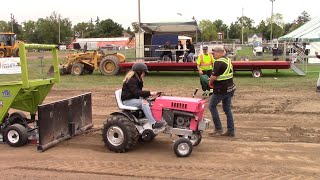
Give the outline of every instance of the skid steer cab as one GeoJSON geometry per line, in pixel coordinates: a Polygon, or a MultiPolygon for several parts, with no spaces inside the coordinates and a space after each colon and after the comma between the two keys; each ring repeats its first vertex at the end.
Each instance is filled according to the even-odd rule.
{"type": "MultiPolygon", "coordinates": [[[[91,93],[89,93],[49,103],[43,104],[43,102],[55,83],[59,83],[60,79],[58,55],[57,45],[25,44],[22,42],[19,43],[20,61],[20,65],[19,71],[15,69],[11,73],[12,67],[4,69],[7,71],[0,71],[0,74],[8,72],[21,77],[21,81],[0,82],[0,143],[4,142],[11,146],[16,147],[22,146],[30,142],[38,145],[37,149],[41,152],[57,144],[62,141],[69,139],[85,131],[93,126],[92,121],[92,112],[91,93]],[[27,49],[35,49],[48,50],[52,52],[52,57],[47,64],[53,64],[53,76],[40,76],[40,78],[34,78],[34,75],[42,75],[36,71],[38,67],[33,65],[30,61],[27,61],[27,49]],[[26,117],[25,113],[30,113],[30,116],[26,117]]],[[[9,75],[5,74],[6,78],[9,75]]]]}
{"type": "MultiPolygon", "coordinates": [[[[188,157],[192,152],[193,146],[198,146],[202,138],[201,133],[209,127],[209,120],[203,117],[204,114],[205,100],[202,99],[170,96],[161,96],[161,92],[158,97],[154,99],[148,99],[150,104],[153,116],[157,122],[166,122],[165,126],[159,129],[153,129],[151,124],[139,108],[123,105],[121,98],[121,88],[115,92],[116,99],[118,106],[121,111],[111,113],[111,117],[106,120],[102,129],[102,135],[104,143],[109,150],[119,153],[126,152],[134,148],[139,140],[144,141],[151,141],[160,133],[162,133],[180,136],[173,144],[174,153],[179,157],[188,157]]],[[[197,89],[194,94],[195,96],[197,89]]]]}

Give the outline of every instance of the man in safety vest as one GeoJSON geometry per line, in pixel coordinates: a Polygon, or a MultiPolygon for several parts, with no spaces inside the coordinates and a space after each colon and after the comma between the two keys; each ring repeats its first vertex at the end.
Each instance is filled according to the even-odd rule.
{"type": "Polygon", "coordinates": [[[235,85],[233,82],[233,67],[230,59],[225,56],[225,51],[223,47],[217,47],[213,49],[213,53],[215,60],[214,64],[214,68],[211,77],[210,75],[210,80],[209,85],[214,88],[214,92],[211,98],[209,105],[209,109],[211,113],[215,127],[214,133],[209,133],[209,135],[221,135],[233,137],[235,136],[235,131],[234,126],[233,115],[231,109],[231,104],[232,98],[236,89],[235,85]],[[222,100],[222,106],[227,118],[227,131],[222,135],[223,131],[218,111],[217,106],[222,100]]]}
{"type": "Polygon", "coordinates": [[[212,54],[208,53],[208,48],[207,46],[203,46],[203,53],[198,56],[197,63],[197,67],[199,72],[200,78],[200,83],[202,87],[204,97],[205,95],[206,97],[209,93],[211,94],[213,93],[213,89],[210,89],[209,85],[208,87],[209,79],[210,75],[211,77],[213,67],[214,59],[212,54]]]}

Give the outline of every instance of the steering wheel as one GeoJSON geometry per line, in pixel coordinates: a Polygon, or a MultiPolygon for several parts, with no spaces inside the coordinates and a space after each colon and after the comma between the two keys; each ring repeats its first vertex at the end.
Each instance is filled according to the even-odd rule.
{"type": "Polygon", "coordinates": [[[155,101],[156,98],[161,96],[162,92],[157,92],[156,96],[146,98],[146,99],[149,103],[153,101],[155,101]]]}
{"type": "Polygon", "coordinates": [[[155,96],[160,97],[162,94],[162,92],[157,92],[157,95],[155,96]]]}

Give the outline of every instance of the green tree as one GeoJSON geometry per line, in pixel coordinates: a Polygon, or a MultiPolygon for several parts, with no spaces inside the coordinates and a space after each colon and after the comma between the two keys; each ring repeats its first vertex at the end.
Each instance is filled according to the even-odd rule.
{"type": "MultiPolygon", "coordinates": [[[[283,19],[283,15],[279,13],[275,13],[273,16],[272,21],[272,23],[277,25],[281,27],[283,27],[285,23],[284,23],[283,19]]],[[[271,18],[267,18],[266,22],[269,24],[271,23],[271,18]]]]}
{"type": "Polygon", "coordinates": [[[241,25],[235,23],[231,23],[229,33],[229,38],[232,39],[241,39],[241,25]]]}
{"type": "Polygon", "coordinates": [[[237,17],[237,21],[234,23],[240,26],[241,27],[243,21],[243,27],[250,29],[251,29],[253,28],[254,20],[248,17],[245,16],[241,17],[237,17]]]}
{"type": "Polygon", "coordinates": [[[0,32],[7,32],[11,31],[11,25],[5,21],[0,21],[0,32]]]}
{"type": "Polygon", "coordinates": [[[222,20],[218,19],[219,20],[215,20],[213,23],[216,27],[217,28],[217,32],[222,32],[224,33],[224,37],[226,40],[228,31],[228,26],[225,24],[224,24],[222,20]]]}
{"type": "Polygon", "coordinates": [[[294,23],[292,23],[290,28],[288,32],[291,32],[298,28],[307,22],[311,20],[310,15],[305,11],[304,11],[300,14],[302,15],[299,15],[297,19],[292,22],[294,23]]]}
{"type": "Polygon", "coordinates": [[[217,29],[214,23],[209,20],[201,20],[199,24],[199,26],[202,32],[202,40],[205,41],[210,41],[217,40],[217,29]]]}
{"type": "Polygon", "coordinates": [[[22,23],[23,35],[23,40],[27,41],[28,42],[36,42],[35,36],[36,37],[35,31],[36,33],[36,22],[34,21],[28,20],[30,21],[26,21],[22,23]]]}
{"type": "Polygon", "coordinates": [[[43,18],[39,18],[37,21],[36,25],[34,41],[36,41],[36,43],[57,44],[59,43],[59,21],[60,23],[60,38],[61,42],[66,42],[67,39],[73,35],[72,30],[72,26],[71,21],[67,18],[62,18],[60,14],[55,13],[54,11],[49,17],[43,18]]]}
{"type": "Polygon", "coordinates": [[[110,19],[108,19],[101,21],[96,27],[96,31],[98,32],[98,36],[96,37],[118,37],[123,35],[123,32],[124,30],[121,25],[117,23],[110,19]]]}
{"type": "Polygon", "coordinates": [[[89,31],[90,27],[90,23],[82,22],[80,23],[79,23],[76,25],[75,25],[73,29],[75,34],[79,37],[83,38],[87,38],[90,37],[90,33],[89,31]]]}
{"type": "Polygon", "coordinates": [[[268,29],[268,26],[267,26],[265,21],[262,20],[257,27],[255,32],[258,33],[262,33],[263,38],[267,38],[268,36],[270,37],[268,29]]]}
{"type": "Polygon", "coordinates": [[[242,37],[241,30],[243,25],[243,35],[244,39],[242,40],[247,41],[247,38],[248,34],[254,32],[254,28],[253,26],[254,22],[255,21],[250,18],[246,16],[241,16],[243,17],[237,17],[237,21],[234,23],[239,27],[240,27],[238,38],[241,39],[242,37]]]}
{"type": "Polygon", "coordinates": [[[126,31],[126,32],[132,36],[133,37],[134,37],[134,33],[129,26],[126,31]]]}
{"type": "Polygon", "coordinates": [[[133,28],[134,33],[137,33],[139,30],[139,26],[138,22],[132,22],[131,25],[133,28]]]}

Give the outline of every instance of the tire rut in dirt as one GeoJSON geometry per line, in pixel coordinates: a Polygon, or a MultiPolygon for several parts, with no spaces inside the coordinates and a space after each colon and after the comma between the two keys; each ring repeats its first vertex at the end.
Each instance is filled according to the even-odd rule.
{"type": "Polygon", "coordinates": [[[233,179],[231,178],[240,179],[270,177],[270,179],[278,178],[282,178],[286,179],[299,177],[304,178],[309,177],[319,177],[319,175],[309,172],[302,172],[296,169],[267,168],[256,167],[238,166],[232,167],[216,165],[210,167],[206,164],[197,163],[193,163],[193,165],[189,165],[178,163],[172,163],[168,164],[164,163],[147,163],[146,161],[140,162],[134,162],[130,161],[126,162],[96,161],[87,162],[89,161],[69,162],[63,162],[52,164],[52,161],[41,161],[37,162],[34,162],[34,166],[26,163],[26,166],[15,166],[14,169],[29,170],[36,170],[60,172],[91,174],[110,175],[128,177],[153,178],[166,179],[168,178],[173,179],[216,179],[218,176],[221,179],[233,179]]]}
{"type": "Polygon", "coordinates": [[[104,124],[102,130],[102,134],[103,140],[105,144],[108,148],[110,150],[119,153],[123,153],[128,151],[132,149],[136,146],[137,143],[139,138],[137,128],[136,130],[135,124],[126,117],[122,116],[113,116],[107,120],[104,124]],[[110,128],[119,128],[122,130],[123,136],[123,142],[120,143],[122,144],[117,145],[113,145],[108,139],[108,134],[109,130],[113,130],[110,128]]]}

